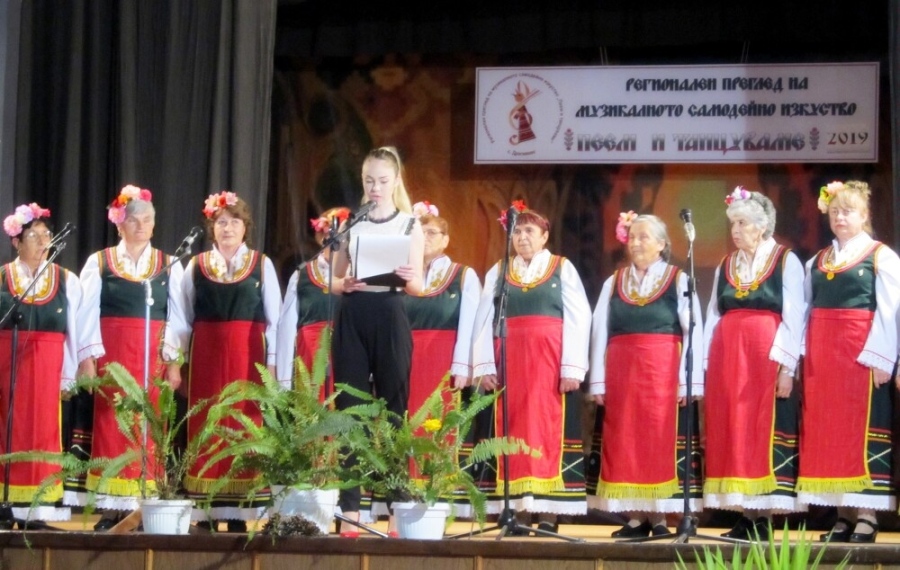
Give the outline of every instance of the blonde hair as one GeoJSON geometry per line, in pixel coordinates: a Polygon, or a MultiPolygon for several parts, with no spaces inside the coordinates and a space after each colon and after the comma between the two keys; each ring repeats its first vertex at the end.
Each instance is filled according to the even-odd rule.
{"type": "Polygon", "coordinates": [[[863,230],[871,235],[873,231],[871,223],[871,215],[870,204],[871,190],[869,186],[866,182],[855,180],[850,180],[843,183],[843,187],[837,190],[829,203],[830,208],[833,204],[839,208],[858,208],[865,214],[866,220],[863,225],[863,230]]]}
{"type": "MultiPolygon", "coordinates": [[[[401,211],[405,213],[412,213],[412,204],[403,179],[403,171],[402,162],[396,147],[390,146],[375,148],[369,152],[364,160],[363,165],[370,160],[384,160],[393,164],[397,179],[397,183],[393,189],[392,198],[395,206],[401,211]]],[[[369,200],[364,196],[362,202],[364,204],[369,200]]]]}

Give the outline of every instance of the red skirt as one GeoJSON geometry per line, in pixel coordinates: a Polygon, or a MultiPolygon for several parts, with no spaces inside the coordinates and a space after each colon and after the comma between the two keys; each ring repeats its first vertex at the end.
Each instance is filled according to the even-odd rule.
{"type": "Polygon", "coordinates": [[[800,461],[797,492],[822,493],[844,493],[861,491],[872,486],[867,463],[867,435],[872,385],[871,370],[856,361],[863,348],[871,328],[873,313],[865,310],[812,309],[807,334],[807,354],[805,362],[801,432],[800,437],[800,461]]]}
{"type": "MultiPolygon", "coordinates": [[[[256,368],[257,363],[266,365],[265,324],[248,321],[228,321],[224,322],[196,322],[194,326],[190,360],[190,369],[188,385],[188,406],[192,407],[199,401],[217,396],[226,385],[238,380],[261,382],[260,376],[256,368]]],[[[190,469],[184,485],[190,493],[206,494],[213,483],[230,469],[231,460],[219,461],[204,472],[201,479],[199,472],[206,462],[206,457],[201,456],[197,463],[190,469]]],[[[247,473],[240,476],[222,491],[222,495],[240,495],[249,490],[255,484],[255,474],[247,473]]],[[[189,441],[201,428],[206,419],[206,413],[202,412],[188,419],[188,437],[189,441]]],[[[243,412],[260,424],[261,418],[259,410],[246,403],[243,412]]],[[[237,421],[225,420],[229,427],[238,428],[237,421]]]]}
{"type": "MultiPolygon", "coordinates": [[[[20,331],[18,335],[17,358],[17,372],[14,403],[11,448],[7,449],[7,438],[8,406],[10,398],[11,330],[2,330],[0,334],[0,452],[34,451],[61,452],[60,390],[64,353],[65,334],[57,332],[29,331],[20,331]]],[[[5,469],[0,469],[0,481],[9,484],[9,498],[12,503],[31,503],[38,486],[46,477],[60,471],[59,465],[34,462],[11,462],[9,482],[5,481],[5,469]]],[[[62,497],[63,489],[61,480],[59,485],[51,488],[44,496],[44,502],[58,502],[62,497]]]]}
{"type": "MultiPolygon", "coordinates": [[[[98,362],[98,372],[103,374],[103,367],[109,362],[117,362],[126,368],[141,386],[144,380],[145,323],[144,319],[107,317],[100,320],[100,327],[106,353],[98,362]]],[[[121,455],[133,446],[119,428],[111,400],[117,389],[105,388],[106,395],[95,394],[93,426],[92,456],[99,458],[113,458],[121,455]]],[[[140,488],[137,480],[141,477],[141,461],[136,461],[114,477],[103,482],[103,487],[98,490],[99,472],[89,474],[86,488],[113,495],[140,496],[140,488]]],[[[162,375],[163,367],[158,355],[164,321],[150,321],[150,357],[149,392],[153,401],[157,400],[159,391],[152,381],[162,375]]],[[[152,479],[157,468],[153,441],[147,440],[148,472],[147,479],[152,479]]],[[[136,440],[141,441],[139,435],[136,440]]]]}
{"type": "MultiPolygon", "coordinates": [[[[455,330],[412,330],[413,346],[408,403],[408,411],[410,418],[416,413],[439,386],[450,370],[457,334],[455,330]]],[[[453,397],[455,393],[445,389],[441,396],[447,409],[454,404],[453,397]]],[[[412,460],[410,466],[412,478],[418,477],[418,469],[412,460]]]]}
{"type": "MultiPolygon", "coordinates": [[[[324,321],[303,325],[298,331],[297,340],[296,353],[305,365],[312,376],[313,368],[316,352],[318,351],[321,335],[328,323],[324,321]]],[[[329,394],[333,393],[333,377],[329,375],[326,381],[327,390],[329,394]]],[[[326,386],[320,392],[320,401],[324,401],[326,386]]]]}
{"type": "MultiPolygon", "coordinates": [[[[565,408],[563,396],[559,391],[563,324],[561,319],[551,317],[529,316],[508,319],[507,350],[507,386],[502,397],[506,397],[509,411],[509,433],[503,433],[503,408],[499,401],[495,404],[496,412],[495,434],[524,439],[532,448],[541,449],[541,458],[534,458],[522,453],[508,457],[510,493],[516,495],[530,492],[543,494],[564,489],[563,472],[563,449],[565,408]]],[[[498,493],[503,493],[503,461],[498,461],[498,493]]]]}
{"type": "Polygon", "coordinates": [[[706,470],[704,486],[704,493],[725,493],[764,494],[776,490],[776,481],[772,457],[772,446],[774,431],[775,388],[779,365],[768,357],[781,319],[780,315],[769,311],[751,310],[734,310],[726,313],[717,325],[710,350],[704,402],[706,447],[706,470]]]}
{"type": "Polygon", "coordinates": [[[678,404],[677,400],[681,351],[681,337],[657,334],[631,334],[612,337],[609,342],[606,361],[607,371],[600,483],[597,495],[606,498],[667,498],[679,492],[676,465],[677,419],[678,404]]]}

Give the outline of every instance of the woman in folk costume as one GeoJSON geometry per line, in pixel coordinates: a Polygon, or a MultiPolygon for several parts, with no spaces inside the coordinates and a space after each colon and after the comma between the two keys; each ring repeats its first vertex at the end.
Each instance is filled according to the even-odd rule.
{"type": "Polygon", "coordinates": [[[871,238],[869,185],[861,181],[831,182],[820,190],[819,209],[827,215],[835,238],[830,246],[817,253],[806,265],[805,292],[810,311],[806,330],[800,449],[800,464],[797,488],[799,503],[836,506],[839,518],[833,529],[820,538],[834,542],[874,543],[878,530],[875,511],[896,509],[896,501],[892,481],[891,398],[894,388],[888,384],[898,355],[896,320],[900,296],[900,258],[890,248],[871,238]]]}
{"type": "MultiPolygon", "coordinates": [[[[688,278],[680,269],[668,263],[671,247],[665,224],[656,216],[621,213],[616,230],[617,239],[626,244],[631,263],[606,280],[593,315],[591,354],[590,392],[599,407],[593,441],[602,443],[591,451],[590,480],[597,480],[596,489],[589,489],[588,504],[603,511],[627,513],[629,521],[611,535],[618,538],[633,538],[667,534],[666,514],[684,511],[685,443],[688,405],[697,405],[686,400],[686,365],[691,365],[692,397],[701,397],[703,393],[702,360],[702,317],[698,299],[693,299],[694,332],[690,339],[691,299],[687,296],[688,278]],[[693,346],[693,362],[686,363],[688,342],[693,346]]],[[[700,510],[698,444],[697,413],[691,430],[694,435],[689,504],[692,511],[700,510]]]]}
{"type": "MultiPolygon", "coordinates": [[[[580,421],[582,398],[579,390],[587,370],[590,327],[590,307],[579,273],[568,259],[552,254],[545,246],[549,238],[550,224],[543,215],[526,207],[524,201],[514,201],[513,206],[518,213],[514,227],[510,228],[515,255],[508,263],[507,345],[506,374],[506,386],[499,386],[493,342],[494,298],[501,265],[496,263],[487,274],[476,318],[476,337],[473,346],[474,375],[484,390],[505,389],[502,395],[507,401],[509,433],[503,432],[502,401],[495,404],[494,435],[525,439],[528,445],[541,451],[540,459],[520,454],[509,457],[509,473],[503,473],[503,461],[498,462],[496,495],[490,498],[489,511],[498,513],[504,506],[504,483],[509,482],[510,507],[518,511],[539,514],[539,529],[556,532],[556,514],[578,515],[586,513],[582,439],[580,421]]],[[[506,228],[507,216],[505,211],[500,220],[506,228]]]]}
{"type": "MultiPolygon", "coordinates": [[[[183,324],[182,296],[181,292],[183,268],[177,263],[166,269],[173,258],[150,245],[155,225],[155,211],[150,190],[127,184],[108,208],[108,219],[116,225],[120,239],[118,245],[97,252],[89,257],[80,274],[84,293],[79,313],[79,357],[82,373],[92,377],[102,372],[106,363],[119,362],[141,383],[144,379],[146,297],[145,280],[150,278],[153,303],[150,307],[150,370],[146,377],[150,382],[148,389],[155,395],[159,391],[151,382],[162,375],[175,389],[181,384],[179,348],[182,343],[165,323],[171,318],[183,324]]],[[[138,508],[142,492],[142,474],[148,479],[146,493],[153,495],[152,475],[142,472],[141,462],[137,461],[114,477],[100,482],[100,472],[89,473],[86,483],[87,490],[97,493],[96,506],[105,511],[94,530],[108,530],[127,513],[138,508]]],[[[112,400],[95,393],[91,456],[97,458],[112,458],[122,455],[131,446],[127,437],[119,429],[112,400]]],[[[86,496],[67,491],[67,502],[82,506],[86,504],[86,496]]],[[[146,465],[150,474],[160,466],[146,465]]]]}
{"type": "MultiPolygon", "coordinates": [[[[413,204],[413,214],[419,219],[424,235],[424,290],[418,295],[408,295],[403,298],[412,331],[413,350],[409,389],[408,408],[410,415],[416,413],[449,372],[453,391],[444,391],[444,399],[450,404],[450,398],[465,398],[467,393],[458,391],[467,387],[472,376],[471,347],[474,320],[481,293],[480,280],[473,269],[453,261],[444,253],[449,243],[450,226],[446,219],[440,217],[438,207],[426,201],[413,204]]],[[[453,501],[455,516],[468,517],[472,515],[471,506],[463,499],[453,501]]],[[[373,509],[377,514],[379,504],[375,503],[373,509]]]]}
{"type": "MultiPolygon", "coordinates": [[[[233,192],[223,191],[208,197],[204,209],[208,234],[214,236],[212,249],[194,257],[187,265],[183,282],[185,317],[192,330],[187,394],[189,407],[201,400],[217,396],[225,385],[238,380],[262,381],[255,364],[265,364],[274,376],[277,326],[281,305],[281,292],[273,264],[265,255],[249,248],[253,225],[249,206],[233,192]]],[[[268,498],[267,494],[257,494],[251,502],[246,499],[246,493],[255,483],[255,474],[249,473],[233,481],[225,491],[211,498],[206,493],[214,481],[228,471],[231,461],[223,460],[199,475],[205,461],[202,457],[189,472],[185,484],[188,495],[201,501],[213,499],[208,521],[205,509],[195,509],[193,518],[200,521],[199,526],[209,528],[219,519],[228,519],[228,532],[245,532],[247,520],[258,518],[268,498]]],[[[188,439],[198,432],[205,419],[205,412],[188,420],[188,439]]],[[[252,416],[255,412],[248,407],[243,413],[252,416]]]]}
{"type": "Polygon", "coordinates": [[[768,540],[772,513],[790,513],[798,510],[795,489],[797,474],[797,438],[799,431],[799,394],[793,388],[793,381],[797,371],[806,311],[803,289],[804,273],[802,262],[789,250],[773,239],[776,217],[774,205],[767,197],[739,186],[725,199],[732,239],[737,249],[725,257],[716,269],[704,330],[706,373],[704,407],[705,429],[705,475],[703,493],[705,507],[743,511],[743,515],[725,537],[748,540],[768,540]]]}
{"type": "MultiPolygon", "coordinates": [[[[339,299],[328,295],[329,291],[340,292],[342,281],[330,275],[332,251],[330,247],[292,273],[285,294],[278,326],[277,347],[277,372],[279,381],[286,387],[291,387],[294,371],[294,358],[301,358],[306,367],[311,370],[321,334],[327,325],[331,324],[333,315],[328,313],[336,311],[339,299]]],[[[340,224],[349,217],[350,211],[345,206],[328,209],[318,218],[310,220],[317,244],[322,247],[329,234],[333,224],[340,224]]],[[[330,377],[327,382],[333,383],[330,377]]]]}
{"type": "MultiPolygon", "coordinates": [[[[61,398],[73,388],[77,365],[77,309],[81,300],[82,290],[78,276],[54,263],[46,268],[48,249],[53,235],[49,210],[32,203],[17,207],[14,213],[4,219],[3,227],[18,255],[16,259],[0,268],[0,316],[6,316],[18,296],[22,301],[17,310],[20,315],[16,356],[17,368],[12,422],[11,447],[7,448],[12,361],[12,325],[9,321],[0,333],[0,452],[40,451],[61,453],[61,398]]],[[[19,528],[49,529],[45,522],[70,520],[70,508],[62,506],[63,482],[49,488],[34,511],[30,510],[37,488],[45,478],[60,471],[59,465],[35,462],[12,462],[8,481],[4,468],[0,468],[0,478],[8,493],[19,528]]]]}

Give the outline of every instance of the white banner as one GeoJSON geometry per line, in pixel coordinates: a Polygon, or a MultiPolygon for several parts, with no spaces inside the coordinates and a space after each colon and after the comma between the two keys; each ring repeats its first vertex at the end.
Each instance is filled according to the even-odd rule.
{"type": "Polygon", "coordinates": [[[476,105],[475,164],[522,163],[655,163],[702,162],[731,163],[766,162],[877,162],[878,140],[878,98],[879,64],[875,62],[833,64],[581,67],[477,68],[476,105]]]}

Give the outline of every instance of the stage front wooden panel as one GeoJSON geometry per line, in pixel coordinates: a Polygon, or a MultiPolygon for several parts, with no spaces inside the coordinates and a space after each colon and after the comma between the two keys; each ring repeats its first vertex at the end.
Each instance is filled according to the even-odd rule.
{"type": "MultiPolygon", "coordinates": [[[[190,570],[204,568],[222,570],[419,570],[599,570],[670,570],[679,553],[686,561],[695,561],[695,551],[707,546],[721,549],[730,561],[733,545],[699,540],[686,544],[677,544],[668,540],[643,543],[614,542],[606,538],[587,539],[582,543],[535,537],[508,537],[498,541],[494,535],[458,540],[424,541],[374,538],[346,539],[336,537],[273,539],[261,535],[248,540],[246,535],[224,534],[197,534],[185,536],[152,536],[139,533],[116,535],[81,532],[32,532],[25,536],[20,532],[0,532],[0,570],[190,570]]],[[[889,534],[885,542],[873,545],[832,545],[825,552],[823,570],[834,568],[848,552],[853,569],[862,570],[900,570],[900,540],[889,534]]]]}

